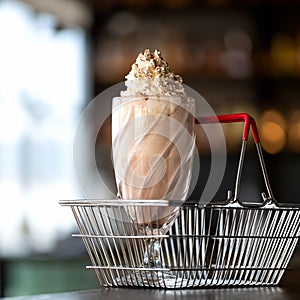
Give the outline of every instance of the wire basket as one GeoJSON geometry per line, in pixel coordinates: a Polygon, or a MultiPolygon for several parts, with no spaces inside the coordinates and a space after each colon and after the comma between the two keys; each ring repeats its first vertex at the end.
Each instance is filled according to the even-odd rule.
{"type": "MultiPolygon", "coordinates": [[[[73,235],[82,238],[90,258],[92,265],[86,267],[94,270],[100,283],[105,286],[168,288],[185,288],[235,286],[258,286],[278,284],[286,269],[297,244],[300,231],[300,207],[283,207],[278,205],[272,194],[263,159],[255,122],[248,114],[236,114],[229,117],[231,121],[245,121],[243,143],[238,168],[234,193],[230,193],[226,203],[201,206],[195,202],[189,202],[158,200],[86,200],[60,201],[61,205],[71,207],[79,229],[79,234],[73,235]],[[263,203],[245,204],[239,201],[238,196],[243,161],[250,126],[252,129],[268,194],[263,193],[263,203]],[[154,218],[150,227],[147,216],[158,216],[163,207],[173,210],[173,225],[167,233],[163,234],[158,229],[162,226],[159,220],[154,218]],[[149,263],[150,255],[154,256],[155,263],[149,263]]],[[[199,122],[208,123],[217,121],[213,118],[202,118],[199,122]]],[[[228,122],[228,115],[217,117],[219,122],[228,122]]]]}

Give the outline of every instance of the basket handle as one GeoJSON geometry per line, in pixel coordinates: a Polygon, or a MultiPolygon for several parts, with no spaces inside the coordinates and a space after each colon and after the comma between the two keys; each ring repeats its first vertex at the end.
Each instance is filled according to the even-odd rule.
{"type": "Polygon", "coordinates": [[[250,206],[262,206],[273,203],[277,203],[273,195],[268,176],[264,160],[261,146],[257,127],[256,123],[253,117],[246,113],[236,113],[234,114],[230,114],[200,117],[195,120],[196,125],[197,124],[226,123],[244,122],[243,136],[236,178],[235,185],[234,196],[229,192],[228,200],[233,203],[234,202],[238,202],[242,205],[246,205],[241,203],[239,199],[239,194],[244,158],[245,158],[246,146],[248,140],[250,129],[251,128],[252,133],[253,137],[256,147],[263,176],[265,184],[267,191],[267,195],[264,191],[262,194],[263,203],[246,204],[250,206]]]}

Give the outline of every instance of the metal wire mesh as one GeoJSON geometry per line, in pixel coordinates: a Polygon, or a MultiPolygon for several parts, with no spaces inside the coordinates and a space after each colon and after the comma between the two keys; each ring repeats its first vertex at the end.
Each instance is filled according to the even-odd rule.
{"type": "Polygon", "coordinates": [[[138,209],[146,214],[148,210],[160,210],[160,205],[151,203],[147,206],[143,206],[138,202],[124,205],[124,201],[107,201],[103,203],[95,201],[65,201],[61,204],[71,206],[74,215],[77,222],[80,234],[75,235],[82,238],[93,265],[86,267],[94,270],[100,283],[106,286],[133,286],[171,288],[233,286],[276,285],[280,280],[289,262],[297,243],[300,230],[300,210],[296,208],[282,208],[273,204],[258,208],[243,207],[239,204],[229,205],[210,205],[203,207],[190,203],[178,207],[178,215],[168,233],[160,236],[154,228],[148,235],[144,234],[149,226],[139,224],[138,228],[132,217],[132,209],[138,209]],[[163,266],[159,269],[143,265],[143,258],[147,251],[146,242],[150,239],[159,239],[161,246],[159,250],[163,266]],[[164,279],[165,274],[171,274],[173,279],[171,284],[164,279]],[[141,281],[142,276],[145,280],[141,281]]]}

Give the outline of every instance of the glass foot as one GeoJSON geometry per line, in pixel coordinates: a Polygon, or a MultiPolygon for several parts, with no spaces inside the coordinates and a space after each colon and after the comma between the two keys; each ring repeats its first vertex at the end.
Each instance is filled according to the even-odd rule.
{"type": "Polygon", "coordinates": [[[174,288],[172,289],[189,287],[193,286],[193,281],[189,283],[189,280],[173,275],[170,271],[166,270],[144,270],[136,270],[126,276],[120,278],[116,278],[117,285],[128,286],[145,287],[149,287],[174,288]]]}

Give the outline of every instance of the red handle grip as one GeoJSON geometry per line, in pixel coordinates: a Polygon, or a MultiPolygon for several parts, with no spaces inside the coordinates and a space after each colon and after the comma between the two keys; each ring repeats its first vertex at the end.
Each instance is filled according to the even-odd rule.
{"type": "Polygon", "coordinates": [[[243,139],[243,140],[247,142],[249,134],[250,128],[251,125],[252,132],[254,139],[255,143],[257,144],[260,142],[257,128],[255,120],[248,114],[246,113],[234,113],[236,114],[232,114],[220,115],[210,116],[200,117],[195,120],[196,124],[202,124],[219,123],[217,122],[223,123],[244,122],[243,139]]]}

